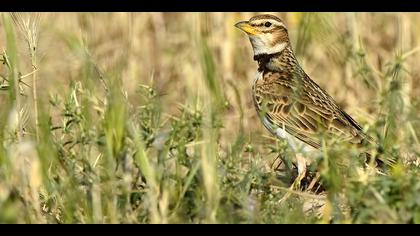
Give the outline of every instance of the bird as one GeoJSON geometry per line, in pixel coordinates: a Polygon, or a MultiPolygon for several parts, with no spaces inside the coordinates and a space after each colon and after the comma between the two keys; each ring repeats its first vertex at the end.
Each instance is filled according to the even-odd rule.
{"type": "MultiPolygon", "coordinates": [[[[254,104],[264,126],[276,137],[286,139],[293,150],[301,150],[305,152],[320,149],[322,145],[322,136],[340,140],[359,146],[372,144],[376,145],[375,140],[364,132],[362,126],[339,106],[331,96],[306,74],[304,70],[297,60],[290,41],[286,24],[279,18],[273,15],[263,14],[252,17],[246,21],[240,21],[234,25],[247,34],[253,49],[253,58],[258,64],[257,72],[252,85],[252,95],[254,104]]],[[[298,164],[299,179],[303,178],[305,167],[298,164]]],[[[378,163],[384,162],[378,159],[378,163]]]]}

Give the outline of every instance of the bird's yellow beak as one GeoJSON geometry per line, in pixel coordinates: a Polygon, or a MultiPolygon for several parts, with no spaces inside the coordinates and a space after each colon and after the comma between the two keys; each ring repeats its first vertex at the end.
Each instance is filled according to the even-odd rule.
{"type": "Polygon", "coordinates": [[[258,33],[256,29],[250,25],[248,21],[243,21],[236,23],[235,26],[236,27],[240,29],[246,33],[250,35],[256,35],[258,33]]]}

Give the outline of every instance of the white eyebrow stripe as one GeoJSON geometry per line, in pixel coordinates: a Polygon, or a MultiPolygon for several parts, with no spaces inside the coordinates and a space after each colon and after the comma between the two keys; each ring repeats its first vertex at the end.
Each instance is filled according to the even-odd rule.
{"type": "Polygon", "coordinates": [[[286,26],[281,22],[277,22],[278,24],[284,28],[286,28],[286,26]]]}

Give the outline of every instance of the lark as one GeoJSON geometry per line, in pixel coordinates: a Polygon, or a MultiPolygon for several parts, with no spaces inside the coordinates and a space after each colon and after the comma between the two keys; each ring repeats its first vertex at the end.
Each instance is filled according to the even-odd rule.
{"type": "MultiPolygon", "coordinates": [[[[343,110],[331,96],[307,75],[298,62],[294,53],[289,39],[288,30],[284,22],[276,16],[264,14],[253,17],[248,21],[238,22],[235,26],[245,32],[249,37],[254,53],[254,60],[258,62],[257,74],[253,82],[252,89],[253,100],[257,111],[260,115],[263,124],[274,136],[287,139],[292,149],[306,151],[321,149],[321,136],[334,138],[357,145],[363,145],[375,142],[371,137],[364,133],[362,127],[348,114],[343,110]]],[[[298,160],[298,166],[299,178],[303,178],[305,170],[305,163],[298,160]]]]}

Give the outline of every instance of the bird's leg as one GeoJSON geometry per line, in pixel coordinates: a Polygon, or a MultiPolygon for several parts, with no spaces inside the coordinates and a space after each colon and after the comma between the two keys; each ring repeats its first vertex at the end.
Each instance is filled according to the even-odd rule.
{"type": "Polygon", "coordinates": [[[316,172],[316,173],[315,177],[314,177],[306,190],[307,191],[309,192],[310,191],[314,188],[315,184],[319,181],[320,177],[320,172],[316,172]]]}
{"type": "Polygon", "coordinates": [[[296,158],[297,164],[298,174],[297,176],[289,188],[289,191],[280,199],[280,203],[285,201],[290,196],[292,192],[300,188],[300,185],[303,178],[305,177],[307,169],[306,168],[306,161],[304,157],[299,153],[297,155],[296,153],[296,158]]]}
{"type": "Polygon", "coordinates": [[[280,201],[281,202],[287,199],[293,191],[299,189],[301,184],[302,179],[305,177],[307,169],[306,167],[307,163],[304,156],[303,157],[302,152],[308,152],[307,148],[306,146],[302,146],[301,143],[297,142],[296,143],[296,139],[287,134],[285,127],[284,123],[282,128],[277,129],[277,134],[281,137],[287,138],[291,149],[292,149],[295,154],[296,159],[297,175],[293,182],[289,188],[289,190],[283,197],[280,201]]]}
{"type": "Polygon", "coordinates": [[[271,165],[271,169],[275,171],[279,171],[283,170],[283,167],[281,166],[285,165],[283,158],[281,154],[279,154],[273,161],[271,165]]]}
{"type": "Polygon", "coordinates": [[[297,168],[295,164],[293,163],[289,163],[287,159],[288,158],[282,155],[284,154],[279,154],[272,162],[270,168],[271,166],[271,170],[273,170],[276,175],[276,178],[284,183],[290,184],[290,179],[297,175],[297,168]]]}
{"type": "Polygon", "coordinates": [[[293,188],[291,189],[299,189],[300,187],[301,182],[304,177],[305,177],[307,169],[306,166],[306,159],[301,155],[303,154],[298,153],[297,155],[296,153],[297,167],[298,171],[298,175],[294,181],[291,187],[293,188]]]}

